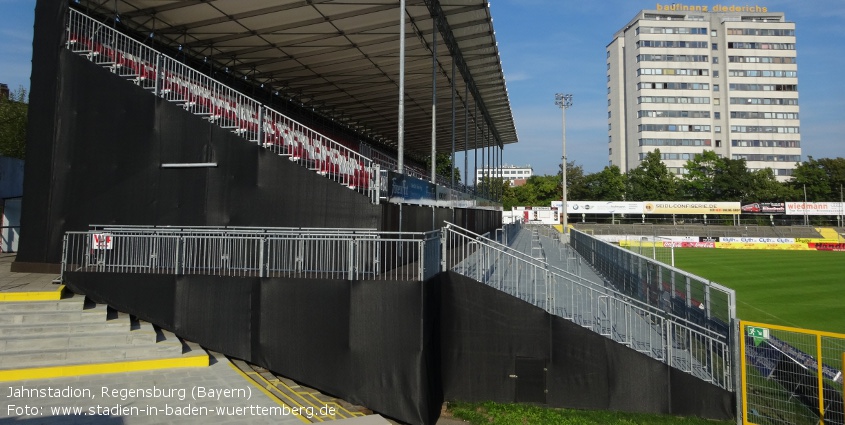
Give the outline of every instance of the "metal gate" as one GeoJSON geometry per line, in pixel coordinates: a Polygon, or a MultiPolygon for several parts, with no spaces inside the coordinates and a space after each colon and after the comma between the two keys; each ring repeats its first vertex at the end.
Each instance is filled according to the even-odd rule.
{"type": "Polygon", "coordinates": [[[845,360],[845,334],[839,334],[744,321],[740,325],[742,339],[739,343],[741,356],[741,385],[742,391],[741,424],[843,425],[845,418],[843,414],[843,378],[842,371],[845,360]]]}

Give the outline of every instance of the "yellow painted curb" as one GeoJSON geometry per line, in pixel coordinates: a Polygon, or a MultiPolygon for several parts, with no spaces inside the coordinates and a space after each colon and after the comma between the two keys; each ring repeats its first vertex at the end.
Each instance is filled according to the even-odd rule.
{"type": "Polygon", "coordinates": [[[9,370],[0,370],[0,381],[10,381],[29,380],[79,376],[155,370],[172,368],[205,367],[209,366],[209,356],[205,355],[176,358],[132,361],[78,365],[58,366],[9,370]]]}
{"type": "Polygon", "coordinates": [[[15,302],[38,301],[51,301],[60,300],[64,289],[66,285],[59,285],[58,289],[54,291],[26,292],[4,292],[0,293],[0,302],[15,302]]]}

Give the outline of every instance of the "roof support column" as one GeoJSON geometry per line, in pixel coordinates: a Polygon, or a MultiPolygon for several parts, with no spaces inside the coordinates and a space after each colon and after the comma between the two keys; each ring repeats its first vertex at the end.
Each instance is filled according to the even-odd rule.
{"type": "Polygon", "coordinates": [[[404,175],[404,103],[405,81],[405,23],[406,19],[405,14],[406,4],[405,0],[400,0],[400,32],[399,71],[399,94],[398,117],[398,157],[397,172],[404,175]]]}
{"type": "Polygon", "coordinates": [[[489,123],[488,125],[487,138],[486,144],[487,150],[487,161],[486,165],[491,179],[488,183],[487,194],[487,199],[492,200],[493,186],[493,182],[495,175],[495,170],[493,166],[492,157],[492,140],[489,123]]]}
{"type": "Polygon", "coordinates": [[[505,193],[505,174],[503,170],[504,168],[504,164],[502,161],[502,156],[505,152],[505,146],[501,146],[499,149],[499,177],[502,181],[502,185],[499,188],[499,195],[498,199],[500,203],[505,193]]]}
{"type": "Polygon", "coordinates": [[[432,115],[431,122],[432,126],[431,141],[431,182],[435,184],[437,183],[436,174],[436,117],[437,87],[436,83],[437,75],[437,34],[438,30],[437,25],[437,20],[435,17],[432,21],[433,28],[432,37],[432,115]]]}
{"type": "Polygon", "coordinates": [[[484,193],[485,199],[489,199],[490,185],[491,177],[492,179],[491,170],[489,164],[489,150],[488,143],[489,129],[488,125],[486,121],[484,121],[484,125],[482,128],[482,168],[487,179],[486,183],[484,186],[484,193]]]}
{"type": "Polygon", "coordinates": [[[468,129],[469,125],[468,118],[468,109],[467,100],[468,86],[465,86],[465,91],[464,100],[463,104],[465,112],[464,121],[465,125],[464,144],[464,186],[467,187],[469,186],[468,175],[468,129]]]}
{"type": "Polygon", "coordinates": [[[475,164],[474,167],[474,171],[475,181],[473,185],[473,191],[477,196],[478,192],[478,185],[479,181],[478,172],[478,125],[476,121],[477,107],[477,100],[476,100],[474,113],[473,115],[474,137],[474,142],[473,146],[474,154],[474,160],[475,164]]]}
{"type": "Polygon", "coordinates": [[[452,60],[451,83],[451,106],[452,110],[451,119],[451,164],[449,172],[450,176],[451,186],[454,190],[455,184],[454,168],[455,164],[455,142],[456,137],[455,133],[456,125],[456,89],[455,84],[456,64],[454,60],[452,60]]]}

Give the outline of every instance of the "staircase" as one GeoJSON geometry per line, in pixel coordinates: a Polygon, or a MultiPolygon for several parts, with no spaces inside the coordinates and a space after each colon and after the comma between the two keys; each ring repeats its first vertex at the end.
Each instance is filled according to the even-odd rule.
{"type": "Polygon", "coordinates": [[[208,366],[208,354],[196,344],[181,340],[174,334],[131,316],[116,311],[103,304],[96,304],[80,295],[72,295],[56,301],[14,302],[0,303],[0,381],[9,381],[159,369],[163,368],[208,366]]]}

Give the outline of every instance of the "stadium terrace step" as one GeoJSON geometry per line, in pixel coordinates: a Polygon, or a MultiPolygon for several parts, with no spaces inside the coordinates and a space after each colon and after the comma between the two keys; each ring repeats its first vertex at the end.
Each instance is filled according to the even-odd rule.
{"type": "Polygon", "coordinates": [[[20,302],[3,303],[0,313],[0,381],[138,370],[156,369],[169,367],[208,366],[208,354],[196,344],[183,341],[172,333],[103,305],[87,301],[84,296],[74,295],[58,301],[20,302]]]}
{"type": "Polygon", "coordinates": [[[99,322],[107,320],[108,308],[104,305],[96,305],[91,308],[73,311],[13,311],[0,313],[0,325],[15,324],[38,324],[80,322],[99,322]]]}
{"type": "Polygon", "coordinates": [[[79,295],[71,294],[71,296],[60,300],[48,301],[11,302],[6,302],[0,303],[0,314],[7,313],[51,312],[52,311],[79,311],[83,309],[85,297],[79,295]]]}

